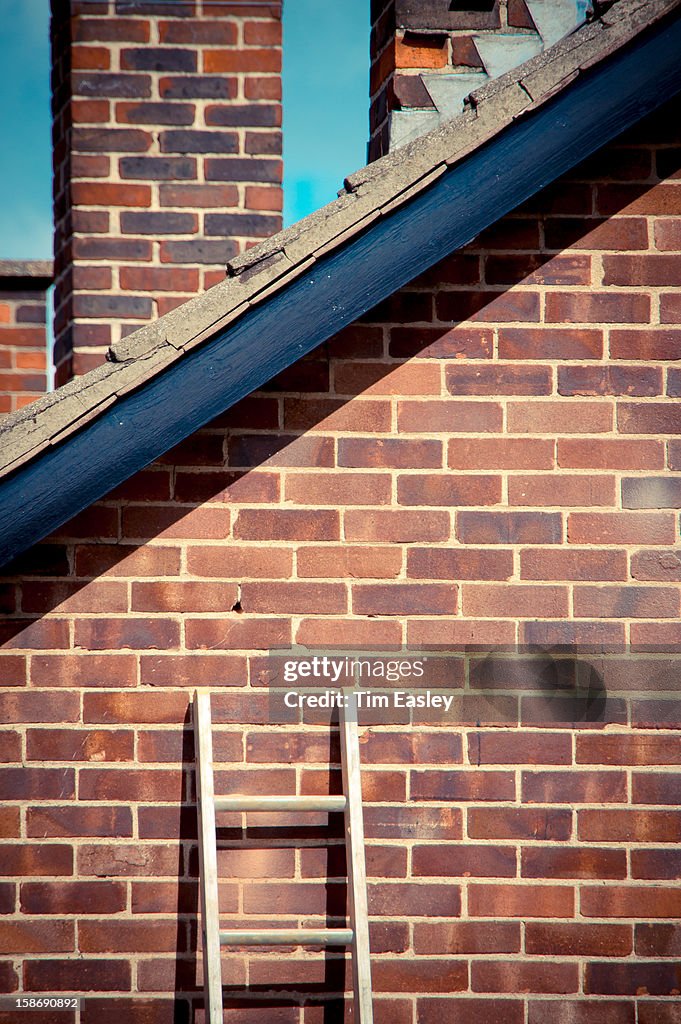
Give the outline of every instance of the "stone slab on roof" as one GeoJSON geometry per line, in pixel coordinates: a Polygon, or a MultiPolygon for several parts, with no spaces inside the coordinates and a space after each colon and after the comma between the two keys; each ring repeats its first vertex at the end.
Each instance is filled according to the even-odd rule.
{"type": "Polygon", "coordinates": [[[8,290],[19,287],[40,289],[49,287],[53,280],[53,262],[49,260],[4,260],[0,261],[0,290],[8,290]]]}
{"type": "Polygon", "coordinates": [[[51,446],[59,444],[123,395],[137,388],[219,332],[308,270],[319,259],[370,228],[375,222],[411,200],[519,118],[524,117],[569,86],[581,73],[612,54],[679,7],[681,0],[619,0],[602,17],[580,27],[551,48],[472,94],[465,113],[417,140],[348,176],[338,199],[229,262],[227,279],[112,346],[108,354],[109,362],[7,417],[0,425],[0,477],[8,475],[51,446]]]}

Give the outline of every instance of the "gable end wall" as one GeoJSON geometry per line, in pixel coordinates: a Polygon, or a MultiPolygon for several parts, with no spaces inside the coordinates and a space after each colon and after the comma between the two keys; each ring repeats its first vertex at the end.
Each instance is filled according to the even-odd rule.
{"type": "MultiPolygon", "coordinates": [[[[3,575],[3,733],[0,976],[6,992],[90,991],[117,999],[84,1010],[86,1024],[122,1014],[145,1024],[190,1019],[189,1006],[201,1000],[196,946],[196,841],[188,704],[194,686],[213,686],[219,792],[336,792],[338,753],[326,724],[271,726],[268,715],[268,647],[291,644],[405,645],[590,645],[622,652],[606,724],[539,719],[506,687],[507,720],[482,715],[470,680],[459,680],[470,711],[458,728],[416,720],[361,731],[376,1024],[496,1021],[500,1024],[672,1024],[678,1016],[681,730],[675,665],[658,675],[681,643],[678,509],[681,490],[680,321],[681,196],[677,102],[669,105],[400,292],[18,559],[3,575]],[[651,659],[632,677],[631,648],[651,659]]],[[[316,847],[241,849],[236,841],[219,853],[225,921],[290,926],[343,913],[343,857],[316,847]]],[[[224,955],[227,1019],[298,1024],[350,1018],[339,1002],[349,972],[341,954],[234,952],[224,955]]]]}

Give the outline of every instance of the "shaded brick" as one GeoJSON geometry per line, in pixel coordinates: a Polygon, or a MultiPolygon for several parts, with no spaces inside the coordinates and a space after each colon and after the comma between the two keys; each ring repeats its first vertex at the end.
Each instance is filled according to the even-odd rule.
{"type": "Polygon", "coordinates": [[[117,650],[123,648],[140,649],[144,650],[156,648],[163,649],[175,648],[179,646],[179,622],[148,618],[138,618],[133,617],[125,619],[78,619],[75,628],[75,645],[90,650],[117,650]]]}
{"type": "Polygon", "coordinates": [[[75,149],[84,152],[100,152],[107,153],[130,152],[146,152],[152,144],[152,138],[149,133],[138,129],[98,128],[89,128],[77,127],[72,130],[72,143],[75,149]]]}
{"type": "Polygon", "coordinates": [[[132,234],[175,234],[196,232],[198,228],[198,220],[195,214],[191,213],[147,212],[126,212],[121,213],[121,232],[132,234]]]}
{"type": "Polygon", "coordinates": [[[548,322],[566,323],[648,323],[650,318],[650,299],[644,294],[583,293],[549,293],[546,297],[546,318],[548,322]]]}
{"type": "Polygon", "coordinates": [[[123,48],[120,54],[121,68],[125,70],[163,72],[195,72],[197,68],[197,55],[194,50],[186,49],[146,46],[142,48],[123,48]]]}
{"type": "Polygon", "coordinates": [[[640,587],[632,586],[610,587],[605,586],[593,587],[584,586],[574,589],[574,614],[579,617],[646,618],[664,617],[673,618],[678,616],[680,595],[678,589],[667,587],[640,587]]]}
{"type": "Polygon", "coordinates": [[[649,434],[676,434],[681,433],[681,409],[677,403],[628,403],[620,402],[617,408],[617,428],[626,434],[634,433],[649,434]]]}
{"type": "MultiPolygon", "coordinates": [[[[46,843],[33,844],[24,842],[20,844],[2,844],[0,848],[2,855],[0,859],[0,874],[8,877],[25,876],[66,876],[73,875],[73,851],[70,845],[46,843]]],[[[41,907],[37,912],[44,913],[41,907]]]]}
{"type": "Polygon", "coordinates": [[[151,96],[151,75],[74,72],[71,79],[72,95],[85,97],[100,96],[106,98],[147,98],[151,96]]]}
{"type": "MultiPolygon", "coordinates": [[[[529,1001],[529,1024],[541,1024],[549,1017],[557,1024],[634,1024],[636,1017],[636,1007],[633,1001],[590,1000],[582,998],[573,1001],[564,999],[547,1001],[533,1000],[529,1001]]],[[[647,1005],[643,1002],[639,1007],[647,1005]]]]}
{"type": "Polygon", "coordinates": [[[391,491],[391,481],[388,474],[348,473],[339,474],[335,473],[289,473],[286,478],[285,487],[285,500],[301,504],[313,504],[317,506],[330,505],[337,507],[341,505],[385,505],[390,503],[391,491]]]}
{"type": "Polygon", "coordinates": [[[370,883],[368,887],[369,905],[369,914],[381,917],[408,916],[413,915],[439,917],[457,917],[460,913],[460,887],[452,884],[392,882],[370,883]]]}
{"type": "Polygon", "coordinates": [[[631,765],[681,764],[681,738],[647,733],[635,734],[622,733],[614,735],[577,735],[576,740],[576,763],[631,765]]]}
{"type": "Polygon", "coordinates": [[[233,132],[186,130],[161,131],[159,135],[160,150],[164,153],[234,153],[239,151],[238,136],[233,132]]]}
{"type": "Polygon", "coordinates": [[[29,992],[65,992],[116,991],[129,991],[131,987],[131,966],[126,960],[97,960],[93,959],[61,960],[56,958],[47,960],[27,960],[24,965],[24,982],[29,992]]]}
{"type": "Polygon", "coordinates": [[[264,613],[275,612],[292,614],[317,612],[321,614],[343,612],[347,610],[347,595],[345,585],[340,583],[309,583],[295,581],[289,582],[244,583],[241,587],[240,600],[244,611],[264,613]]]}
{"type": "Polygon", "coordinates": [[[520,948],[520,925],[515,922],[463,921],[427,922],[414,924],[414,950],[416,954],[438,954],[449,953],[453,954],[506,953],[518,952],[520,948]]]}
{"type": "Polygon", "coordinates": [[[75,316],[92,317],[107,317],[140,319],[150,317],[152,312],[152,300],[148,298],[139,296],[113,295],[90,295],[81,293],[74,296],[73,310],[75,316]]]}
{"type": "Polygon", "coordinates": [[[562,217],[558,218],[548,217],[545,223],[545,240],[547,249],[562,249],[569,246],[578,249],[611,250],[622,251],[648,249],[647,221],[641,217],[620,217],[614,216],[609,218],[595,217],[582,218],[562,217]]]}
{"type": "Polygon", "coordinates": [[[591,257],[585,254],[568,253],[548,258],[545,253],[535,254],[487,256],[485,260],[485,278],[487,283],[514,285],[520,283],[524,284],[575,285],[589,285],[591,281],[591,257]]]}
{"type": "MultiPolygon", "coordinates": [[[[597,810],[583,809],[578,812],[578,838],[583,841],[610,842],[642,842],[646,843],[665,842],[678,842],[681,835],[681,812],[667,810],[663,811],[628,809],[605,809],[597,810]]],[[[637,916],[634,910],[632,916],[637,916]]],[[[607,916],[615,916],[611,913],[607,916]]]]}
{"type": "Polygon", "coordinates": [[[354,614],[369,615],[453,614],[457,611],[457,592],[455,587],[447,585],[429,584],[391,584],[385,585],[362,584],[353,586],[352,597],[352,605],[354,614]]]}
{"type": "Polygon", "coordinates": [[[464,877],[471,876],[516,877],[516,854],[514,849],[506,847],[478,846],[468,844],[456,845],[451,843],[444,846],[429,845],[412,847],[412,875],[419,877],[464,877]]]}
{"type": "Polygon", "coordinates": [[[75,39],[80,42],[89,41],[115,42],[126,41],[149,42],[149,22],[135,19],[118,18],[112,19],[79,17],[75,24],[75,39]]]}
{"type": "Polygon", "coordinates": [[[610,336],[610,354],[613,359],[654,360],[677,359],[681,358],[681,331],[668,329],[662,329],[652,327],[633,330],[612,330],[610,336]]]}
{"type": "Polygon", "coordinates": [[[412,440],[392,438],[383,439],[355,438],[339,438],[338,443],[338,466],[354,468],[438,468],[442,466],[442,442],[434,440],[412,440]]]}
{"type": "Polygon", "coordinates": [[[224,264],[236,254],[238,250],[237,244],[231,240],[214,241],[205,239],[169,241],[161,241],[160,253],[162,262],[179,263],[224,264]]]}
{"type": "Polygon", "coordinates": [[[425,326],[411,327],[395,327],[390,328],[389,355],[396,358],[408,358],[414,356],[421,358],[467,358],[474,359],[491,358],[493,343],[492,331],[484,328],[454,328],[450,330],[440,327],[425,326]]]}
{"type": "Polygon", "coordinates": [[[681,283],[679,276],[677,257],[673,256],[653,255],[644,255],[639,254],[635,256],[613,255],[604,255],[603,260],[604,271],[603,280],[603,285],[626,286],[652,286],[677,285],[681,283]]]}
{"type": "Polygon", "coordinates": [[[660,513],[618,512],[606,513],[591,513],[571,512],[568,517],[568,539],[570,543],[603,544],[641,544],[674,543],[674,523],[672,514],[660,513]]]}
{"type": "Polygon", "coordinates": [[[158,83],[159,93],[162,99],[231,99],[236,98],[238,87],[238,79],[221,76],[198,75],[196,76],[184,75],[179,77],[169,76],[161,77],[158,83]]]}
{"type": "Polygon", "coordinates": [[[241,157],[215,158],[207,157],[205,163],[205,176],[207,181],[244,181],[281,183],[282,178],[282,164],[280,159],[257,159],[241,157]]]}
{"type": "Polygon", "coordinates": [[[537,292],[509,290],[505,292],[483,291],[457,291],[440,291],[436,297],[436,308],[437,316],[440,321],[461,321],[470,319],[486,322],[537,322],[539,318],[539,296],[537,292]]]}
{"type": "Polygon", "coordinates": [[[603,332],[599,330],[562,328],[500,328],[499,333],[499,359],[558,359],[562,360],[575,359],[601,359],[603,354],[603,332]]]}
{"type": "Polygon", "coordinates": [[[468,967],[465,961],[441,960],[403,960],[392,961],[382,958],[376,960],[372,970],[372,985],[376,992],[449,992],[464,991],[468,985],[468,967]]]}
{"type": "Polygon", "coordinates": [[[506,616],[515,617],[522,616],[547,618],[568,614],[568,591],[566,587],[504,584],[499,586],[492,584],[465,584],[462,589],[462,601],[463,611],[466,616],[506,616]]]}
{"type": "Polygon", "coordinates": [[[82,876],[96,876],[107,877],[111,875],[113,866],[117,877],[142,876],[149,876],[157,878],[161,876],[176,876],[178,869],[178,851],[166,845],[136,842],[131,844],[117,843],[113,846],[97,844],[82,844],[78,850],[78,873],[82,876]]]}
{"type": "Polygon", "coordinates": [[[186,624],[186,644],[189,649],[244,649],[253,648],[258,650],[281,647],[290,643],[291,633],[291,624],[289,618],[258,618],[252,619],[236,618],[230,621],[214,619],[202,619],[188,620],[186,624]]]}
{"type": "Polygon", "coordinates": [[[126,903],[126,886],[122,881],[78,881],[41,883],[33,882],[22,883],[20,890],[20,903],[22,912],[29,914],[108,914],[124,910],[126,903]]]}
{"type": "Polygon", "coordinates": [[[449,506],[470,505],[490,505],[499,503],[501,499],[501,478],[496,476],[450,475],[428,475],[420,474],[411,476],[402,474],[398,477],[398,502],[403,505],[449,506]]]}
{"type": "Polygon", "coordinates": [[[352,403],[337,399],[302,399],[284,398],[284,428],[294,430],[309,430],[318,429],[352,433],[382,433],[391,430],[391,409],[387,400],[362,399],[352,403]]]}
{"type": "Polygon", "coordinates": [[[38,838],[51,837],[132,837],[132,815],[129,807],[88,807],[80,805],[76,807],[28,807],[26,831],[28,836],[38,838]]]}
{"type": "Polygon", "coordinates": [[[632,952],[632,926],[615,924],[551,923],[543,923],[529,922],[526,927],[525,952],[535,955],[564,956],[626,956],[632,952]]]}
{"type": "Polygon", "coordinates": [[[502,428],[502,409],[500,403],[486,402],[463,402],[430,400],[426,407],[423,402],[398,401],[398,430],[405,432],[439,432],[458,433],[499,432],[502,428]]]}
{"type": "Polygon", "coordinates": [[[678,1001],[671,1002],[668,1000],[658,1002],[654,1000],[641,1000],[638,1004],[638,1024],[678,1024],[680,1013],[678,1001]]]}
{"type": "Polygon", "coordinates": [[[565,847],[534,847],[524,848],[522,852],[522,876],[527,878],[550,879],[564,878],[569,879],[624,879],[627,873],[626,851],[606,848],[580,848],[564,846],[565,847]]]}
{"type": "Polygon", "coordinates": [[[627,559],[625,551],[588,549],[570,550],[546,549],[528,549],[520,552],[520,574],[522,579],[545,580],[624,580],[627,575],[627,559]]]}
{"type": "Polygon", "coordinates": [[[191,180],[197,178],[197,167],[195,159],[184,157],[164,157],[147,156],[143,157],[121,157],[119,164],[121,178],[136,178],[146,180],[166,180],[175,181],[179,179],[191,180]]]}
{"type": "Polygon", "coordinates": [[[43,921],[32,919],[25,919],[21,921],[4,921],[0,923],[0,953],[7,954],[70,952],[74,950],[74,932],[72,922],[43,921]]]}
{"type": "Polygon", "coordinates": [[[562,468],[636,469],[659,468],[664,467],[664,453],[662,440],[636,440],[625,438],[607,439],[599,438],[579,439],[560,438],[557,443],[557,463],[562,468]]]}
{"type": "Polygon", "coordinates": [[[528,543],[532,544],[551,543],[560,543],[562,539],[562,519],[560,513],[528,512],[474,512],[465,511],[457,513],[457,536],[465,543],[499,544],[508,543],[528,543]]]}
{"type": "Polygon", "coordinates": [[[598,475],[576,475],[536,474],[529,476],[510,476],[508,482],[509,505],[534,506],[554,506],[558,504],[562,507],[571,506],[615,506],[615,490],[616,480],[614,476],[598,475]]]}
{"type": "Polygon", "coordinates": [[[678,956],[681,951],[681,929],[675,924],[658,924],[636,923],[635,928],[635,937],[636,953],[645,956],[678,956]]]}
{"type": "Polygon", "coordinates": [[[537,808],[527,807],[505,808],[493,808],[471,808],[468,812],[468,836],[475,839],[532,839],[562,841],[570,838],[572,827],[572,814],[568,808],[537,808]]]}
{"type": "Polygon", "coordinates": [[[181,185],[171,184],[159,186],[159,198],[162,206],[177,207],[228,207],[237,205],[238,199],[238,191],[236,186],[206,185],[181,185]]]}
{"type": "Polygon", "coordinates": [[[530,961],[508,960],[504,962],[486,962],[476,961],[471,966],[471,987],[474,992],[500,992],[567,993],[579,991],[579,966],[574,963],[545,962],[539,963],[530,961]]]}
{"type": "Polygon", "coordinates": [[[513,553],[509,550],[470,549],[415,548],[407,551],[407,575],[412,578],[425,579],[438,579],[503,580],[509,578],[513,573],[513,553]]]}
{"type": "Polygon", "coordinates": [[[572,746],[570,738],[566,735],[522,732],[522,745],[515,734],[506,734],[494,732],[469,733],[468,738],[469,761],[474,764],[570,764],[572,760],[572,746]]]}
{"type": "Polygon", "coordinates": [[[557,401],[529,403],[525,402],[509,402],[507,408],[508,430],[513,433],[571,433],[594,433],[611,431],[613,422],[613,404],[606,402],[581,402],[572,400],[564,402],[557,401]]]}
{"type": "Polygon", "coordinates": [[[504,438],[492,438],[450,439],[448,446],[448,466],[453,469],[553,469],[555,442],[546,439],[504,438]]]}
{"type": "Polygon", "coordinates": [[[681,785],[681,775],[672,773],[634,773],[632,777],[632,802],[639,804],[649,804],[674,805],[678,803],[679,786],[681,785]]]}
{"type": "Polygon", "coordinates": [[[557,917],[570,918],[574,916],[574,891],[572,886],[550,885],[514,885],[509,883],[491,884],[470,884],[469,889],[469,915],[495,918],[504,917],[518,917],[525,918],[544,917],[553,918],[557,917]]]}
{"type": "Polygon", "coordinates": [[[681,581],[681,559],[678,551],[667,549],[642,551],[631,554],[631,574],[634,579],[645,581],[681,581]]]}
{"type": "Polygon", "coordinates": [[[639,366],[615,366],[579,366],[558,368],[558,392],[562,395],[588,395],[649,396],[660,395],[662,391],[662,374],[660,368],[639,366]]]}
{"type": "Polygon", "coordinates": [[[435,807],[383,806],[368,806],[365,810],[365,825],[367,837],[371,838],[460,840],[462,836],[462,812],[456,808],[435,807]]]}
{"type": "Polygon", "coordinates": [[[238,514],[234,527],[234,536],[241,539],[252,540],[339,540],[339,517],[337,511],[325,510],[304,511],[300,510],[288,510],[242,509],[238,514]]]}
{"type": "Polygon", "coordinates": [[[389,541],[400,543],[412,541],[437,541],[449,539],[450,531],[449,513],[437,511],[419,512],[409,510],[399,511],[388,510],[382,511],[351,510],[345,512],[345,539],[351,541],[370,541],[383,543],[389,541]]]}
{"type": "Polygon", "coordinates": [[[550,394],[552,389],[550,368],[538,365],[534,366],[494,365],[475,365],[448,364],[445,369],[446,388],[453,395],[507,395],[516,394],[539,395],[550,394]]]}
{"type": "Polygon", "coordinates": [[[678,995],[679,990],[678,969],[671,963],[633,963],[624,965],[615,963],[599,962],[585,964],[585,992],[612,995],[678,995]]]}

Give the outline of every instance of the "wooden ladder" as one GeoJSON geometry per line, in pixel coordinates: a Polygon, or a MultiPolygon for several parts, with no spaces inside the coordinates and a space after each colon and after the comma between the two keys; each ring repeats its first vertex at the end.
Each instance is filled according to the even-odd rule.
{"type": "Polygon", "coordinates": [[[358,1024],[373,1024],[365,858],[359,748],[356,718],[339,708],[343,796],[243,796],[215,797],[214,791],[210,692],[196,690],[193,712],[195,746],[199,835],[199,875],[203,948],[205,1010],[207,1024],[223,1024],[223,1010],[220,947],[226,945],[267,945],[351,946],[355,1015],[358,1024]],[[350,928],[231,930],[221,930],[219,918],[216,828],[215,811],[291,811],[344,812],[349,904],[350,928]]]}

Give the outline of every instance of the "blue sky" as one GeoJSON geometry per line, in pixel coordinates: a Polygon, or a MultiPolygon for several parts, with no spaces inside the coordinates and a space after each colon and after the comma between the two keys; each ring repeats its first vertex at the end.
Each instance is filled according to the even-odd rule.
{"type": "MultiPolygon", "coordinates": [[[[345,175],[365,164],[368,117],[369,0],[343,0],[341,17],[338,4],[327,0],[284,0],[284,105],[285,219],[288,224],[336,197],[345,175]]],[[[0,164],[0,258],[48,258],[52,255],[50,103],[49,84],[49,0],[0,0],[0,164]]]]}

